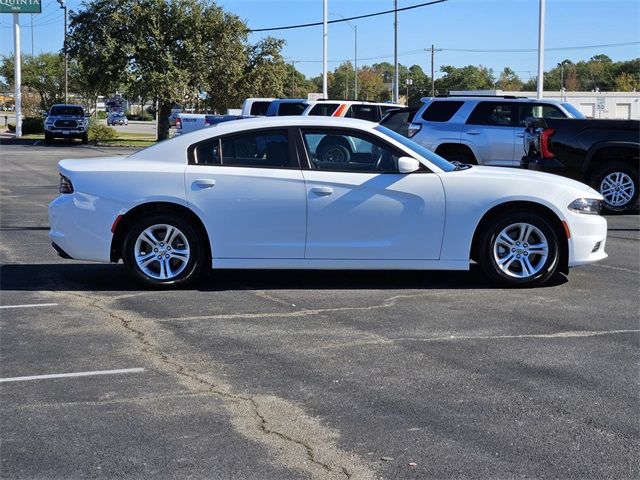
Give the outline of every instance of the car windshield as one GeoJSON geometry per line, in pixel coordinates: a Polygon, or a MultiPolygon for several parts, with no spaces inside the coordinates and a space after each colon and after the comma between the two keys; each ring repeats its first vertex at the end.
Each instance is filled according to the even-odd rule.
{"type": "Polygon", "coordinates": [[[562,103],[562,105],[573,118],[580,119],[585,119],[586,117],[585,115],[572,105],[568,103],[562,103]]]}
{"type": "Polygon", "coordinates": [[[385,134],[404,146],[408,148],[417,154],[435,165],[443,171],[448,172],[456,170],[456,166],[440,156],[425,148],[413,141],[383,126],[379,125],[374,128],[380,132],[385,134]]]}
{"type": "Polygon", "coordinates": [[[63,116],[67,115],[72,116],[83,116],[84,114],[82,107],[76,106],[53,106],[50,111],[50,115],[55,116],[63,116]]]}

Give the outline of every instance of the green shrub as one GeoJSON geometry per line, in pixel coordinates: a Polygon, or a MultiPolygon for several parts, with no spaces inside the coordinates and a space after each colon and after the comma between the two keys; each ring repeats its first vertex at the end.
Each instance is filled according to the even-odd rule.
{"type": "Polygon", "coordinates": [[[112,140],[117,138],[117,132],[113,128],[93,122],[89,125],[88,135],[90,141],[100,142],[108,140],[112,140]]]}
{"type": "Polygon", "coordinates": [[[22,134],[38,134],[44,132],[44,119],[40,117],[27,117],[23,119],[22,126],[22,134]]]}
{"type": "MultiPolygon", "coordinates": [[[[22,126],[22,134],[38,134],[44,132],[44,120],[40,117],[27,117],[23,119],[22,126]]],[[[8,124],[7,127],[10,132],[15,132],[15,124],[8,124]]]]}
{"type": "Polygon", "coordinates": [[[97,118],[100,119],[106,119],[108,115],[107,112],[103,111],[98,111],[97,114],[97,118]]]}

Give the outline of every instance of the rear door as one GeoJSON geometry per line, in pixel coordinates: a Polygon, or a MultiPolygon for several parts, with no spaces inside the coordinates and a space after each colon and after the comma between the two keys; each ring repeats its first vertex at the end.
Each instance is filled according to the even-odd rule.
{"type": "Polygon", "coordinates": [[[257,130],[210,139],[191,146],[189,150],[190,161],[185,174],[186,191],[189,204],[204,222],[211,238],[213,259],[245,259],[304,258],[306,230],[306,213],[305,186],[295,150],[289,140],[289,130],[280,128],[257,130]]]}
{"type": "Polygon", "coordinates": [[[515,161],[514,153],[517,119],[517,104],[510,102],[483,101],[478,103],[470,115],[462,129],[461,142],[470,145],[477,157],[480,164],[503,166],[519,166],[519,160],[515,161]]]}

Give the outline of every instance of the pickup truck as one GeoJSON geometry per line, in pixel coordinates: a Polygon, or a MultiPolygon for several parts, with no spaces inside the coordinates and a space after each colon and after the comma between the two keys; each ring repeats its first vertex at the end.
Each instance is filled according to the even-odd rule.
{"type": "Polygon", "coordinates": [[[85,113],[84,109],[81,105],[69,104],[56,104],[51,107],[44,120],[44,128],[45,142],[50,143],[56,138],[80,138],[83,144],[88,144],[89,113],[85,113]]]}
{"type": "Polygon", "coordinates": [[[611,213],[629,213],[637,208],[640,188],[638,181],[640,145],[640,121],[632,120],[603,120],[587,119],[535,118],[529,117],[526,122],[527,126],[524,137],[524,149],[525,155],[521,160],[521,167],[563,175],[587,183],[601,193],[604,198],[603,207],[611,213]]]}

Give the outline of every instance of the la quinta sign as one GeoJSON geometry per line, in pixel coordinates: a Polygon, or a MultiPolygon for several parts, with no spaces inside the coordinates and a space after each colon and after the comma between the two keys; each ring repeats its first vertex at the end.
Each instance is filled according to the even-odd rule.
{"type": "Polygon", "coordinates": [[[0,0],[0,13],[41,13],[42,5],[42,0],[0,0]]]}

